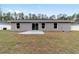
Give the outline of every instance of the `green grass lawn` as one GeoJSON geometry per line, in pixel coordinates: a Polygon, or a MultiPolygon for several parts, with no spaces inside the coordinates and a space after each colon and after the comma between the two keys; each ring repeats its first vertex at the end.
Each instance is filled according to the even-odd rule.
{"type": "Polygon", "coordinates": [[[79,53],[79,32],[49,32],[44,35],[21,35],[16,33],[18,32],[6,31],[0,31],[0,53],[79,53]]]}

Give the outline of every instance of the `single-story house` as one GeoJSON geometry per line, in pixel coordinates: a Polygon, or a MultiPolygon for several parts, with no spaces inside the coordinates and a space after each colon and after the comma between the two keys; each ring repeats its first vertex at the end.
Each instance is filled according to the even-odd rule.
{"type": "Polygon", "coordinates": [[[6,22],[2,22],[1,20],[0,25],[0,30],[11,30],[11,24],[10,24],[6,22]]]}
{"type": "Polygon", "coordinates": [[[10,20],[12,21],[8,21],[11,25],[11,30],[14,31],[28,31],[35,30],[48,31],[79,31],[79,23],[75,22],[77,21],[71,20],[10,20]]]}

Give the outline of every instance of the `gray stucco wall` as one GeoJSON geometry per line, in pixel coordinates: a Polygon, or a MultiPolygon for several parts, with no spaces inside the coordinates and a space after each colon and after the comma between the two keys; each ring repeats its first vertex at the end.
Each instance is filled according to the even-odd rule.
{"type": "Polygon", "coordinates": [[[71,23],[58,23],[58,29],[56,30],[61,31],[71,31],[71,23]]]}
{"type": "MultiPolygon", "coordinates": [[[[71,23],[57,23],[57,29],[54,29],[54,23],[45,23],[45,29],[42,29],[42,24],[40,23],[38,23],[39,27],[38,25],[39,29],[39,30],[46,31],[70,31],[71,27],[71,23]]],[[[32,23],[20,23],[20,29],[17,29],[16,27],[16,23],[11,23],[11,30],[14,31],[28,31],[32,30],[32,23]]]]}
{"type": "Polygon", "coordinates": [[[14,31],[25,31],[32,30],[32,23],[20,23],[20,28],[18,29],[17,30],[16,23],[11,23],[11,30],[14,31]]]}
{"type": "Polygon", "coordinates": [[[71,27],[71,23],[57,23],[57,29],[54,29],[54,23],[45,23],[45,29],[42,29],[41,26],[41,22],[40,25],[38,26],[40,26],[39,30],[48,31],[70,31],[71,27]]]}

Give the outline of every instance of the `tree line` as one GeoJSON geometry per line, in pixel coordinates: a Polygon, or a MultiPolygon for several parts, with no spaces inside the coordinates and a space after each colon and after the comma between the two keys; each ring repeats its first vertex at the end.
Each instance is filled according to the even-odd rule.
{"type": "Polygon", "coordinates": [[[60,14],[56,16],[56,15],[47,16],[46,14],[38,14],[38,15],[30,13],[27,15],[26,15],[22,12],[18,13],[14,12],[14,13],[9,12],[3,13],[5,12],[0,11],[0,21],[4,21],[13,20],[39,20],[37,19],[42,20],[50,20],[48,19],[52,20],[56,20],[54,19],[61,20],[74,20],[74,18],[75,18],[79,19],[79,13],[76,14],[75,12],[73,15],[69,16],[65,14],[60,14]]]}

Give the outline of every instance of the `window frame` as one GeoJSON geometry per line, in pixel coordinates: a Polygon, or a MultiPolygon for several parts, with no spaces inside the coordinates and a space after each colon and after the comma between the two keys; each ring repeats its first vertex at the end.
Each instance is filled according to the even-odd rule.
{"type": "Polygon", "coordinates": [[[45,29],[45,23],[42,23],[42,29],[45,29]]]}
{"type": "Polygon", "coordinates": [[[55,21],[54,25],[54,29],[57,29],[57,23],[55,21]]]}
{"type": "Polygon", "coordinates": [[[16,23],[16,28],[19,29],[20,27],[20,23],[16,23]]]}

